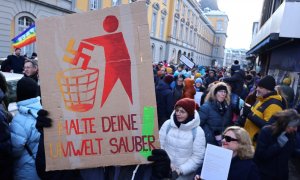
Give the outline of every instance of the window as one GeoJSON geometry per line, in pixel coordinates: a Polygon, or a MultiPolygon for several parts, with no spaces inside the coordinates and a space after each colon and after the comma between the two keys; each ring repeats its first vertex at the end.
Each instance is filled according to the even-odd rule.
{"type": "Polygon", "coordinates": [[[190,30],[190,34],[189,39],[190,37],[189,41],[191,45],[192,43],[193,35],[192,30],[190,30]]]}
{"type": "Polygon", "coordinates": [[[94,10],[99,9],[99,0],[90,0],[90,10],[94,10]]]}
{"type": "Polygon", "coordinates": [[[188,39],[188,27],[186,27],[185,36],[186,34],[185,40],[187,43],[188,39]]]}
{"type": "Polygon", "coordinates": [[[217,21],[217,26],[216,30],[220,30],[218,31],[223,30],[223,22],[220,20],[217,21]]]}
{"type": "Polygon", "coordinates": [[[160,29],[160,39],[163,39],[164,31],[165,21],[165,17],[163,17],[161,18],[160,29]]]}
{"type": "Polygon", "coordinates": [[[185,14],[186,6],[184,4],[183,6],[182,15],[184,18],[185,14]]]}
{"type": "Polygon", "coordinates": [[[219,43],[220,39],[220,37],[216,37],[216,43],[219,43]]]}
{"type": "Polygon", "coordinates": [[[153,12],[152,16],[151,31],[152,36],[155,36],[156,32],[156,26],[157,16],[157,12],[153,12]]]}
{"type": "Polygon", "coordinates": [[[178,20],[174,20],[173,31],[173,37],[175,37],[176,39],[177,35],[177,28],[178,20]]]}
{"type": "Polygon", "coordinates": [[[272,14],[273,13],[274,13],[281,4],[282,4],[283,0],[275,0],[273,6],[272,14]]]}
{"type": "Polygon", "coordinates": [[[156,62],[155,57],[155,44],[152,44],[151,48],[152,46],[152,50],[153,62],[156,62]]]}
{"type": "Polygon", "coordinates": [[[185,24],[181,23],[180,30],[179,39],[182,40],[183,40],[183,37],[184,25],[185,24]]]}
{"type": "Polygon", "coordinates": [[[112,6],[116,6],[121,4],[121,0],[112,0],[112,6]]]}
{"type": "MultiPolygon", "coordinates": [[[[19,18],[18,17],[18,21],[16,35],[17,35],[24,31],[26,29],[33,24],[34,24],[34,20],[31,18],[27,16],[23,16],[19,18]]],[[[32,54],[32,52],[34,52],[35,47],[35,43],[31,43],[33,44],[30,44],[22,48],[22,52],[23,54],[27,54],[28,56],[32,54]]]]}
{"type": "Polygon", "coordinates": [[[180,0],[177,0],[176,3],[176,10],[179,10],[180,8],[180,0]]]}
{"type": "Polygon", "coordinates": [[[191,22],[193,25],[195,21],[194,18],[195,17],[193,13],[192,15],[191,22]]]}
{"type": "Polygon", "coordinates": [[[159,61],[161,61],[165,60],[163,54],[163,47],[162,46],[160,47],[159,58],[160,58],[159,61]]]}

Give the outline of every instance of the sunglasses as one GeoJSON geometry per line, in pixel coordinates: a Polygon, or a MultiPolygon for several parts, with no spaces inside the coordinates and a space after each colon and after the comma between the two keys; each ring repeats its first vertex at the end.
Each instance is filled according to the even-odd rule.
{"type": "Polygon", "coordinates": [[[237,141],[239,140],[234,138],[233,138],[229,136],[224,135],[223,138],[223,140],[224,138],[226,142],[237,141]]]}

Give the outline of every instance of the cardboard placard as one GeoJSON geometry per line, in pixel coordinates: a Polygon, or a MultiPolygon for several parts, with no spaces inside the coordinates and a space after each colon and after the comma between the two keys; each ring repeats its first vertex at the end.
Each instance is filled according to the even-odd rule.
{"type": "Polygon", "coordinates": [[[155,95],[152,70],[152,62],[150,46],[149,28],[147,22],[147,12],[145,2],[137,2],[129,4],[86,13],[69,15],[62,17],[53,17],[37,21],[37,43],[39,58],[40,75],[43,107],[50,112],[50,116],[54,121],[52,127],[45,129],[45,142],[46,170],[76,169],[115,165],[147,164],[147,156],[151,154],[151,150],[159,147],[155,95]]]}
{"type": "Polygon", "coordinates": [[[194,62],[187,58],[186,56],[182,55],[180,57],[180,61],[190,68],[191,69],[195,66],[194,62]]]}

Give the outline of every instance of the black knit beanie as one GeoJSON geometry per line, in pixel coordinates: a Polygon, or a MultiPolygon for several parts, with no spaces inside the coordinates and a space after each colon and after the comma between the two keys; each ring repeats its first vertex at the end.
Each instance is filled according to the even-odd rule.
{"type": "Polygon", "coordinates": [[[21,101],[28,99],[37,97],[38,95],[38,85],[32,78],[26,77],[24,77],[20,79],[17,84],[17,100],[18,102],[21,101]]]}
{"type": "Polygon", "coordinates": [[[221,90],[225,90],[228,94],[228,90],[227,87],[223,85],[220,85],[216,87],[214,91],[214,95],[216,95],[217,92],[221,90]]]}
{"type": "Polygon", "coordinates": [[[276,84],[275,80],[272,76],[268,75],[266,76],[259,81],[257,86],[260,87],[264,88],[271,91],[274,91],[274,89],[276,85],[276,84]]]}

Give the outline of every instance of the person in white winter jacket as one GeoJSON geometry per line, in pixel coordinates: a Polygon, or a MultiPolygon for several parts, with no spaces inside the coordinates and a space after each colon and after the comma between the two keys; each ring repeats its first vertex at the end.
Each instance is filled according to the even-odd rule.
{"type": "Polygon", "coordinates": [[[194,100],[188,98],[184,98],[175,103],[175,109],[172,114],[169,120],[164,123],[159,132],[161,148],[165,150],[169,156],[171,161],[171,167],[174,174],[178,175],[177,180],[193,179],[194,175],[197,170],[202,164],[204,158],[206,142],[204,132],[200,126],[200,118],[198,113],[196,110],[196,104],[194,100]]]}

